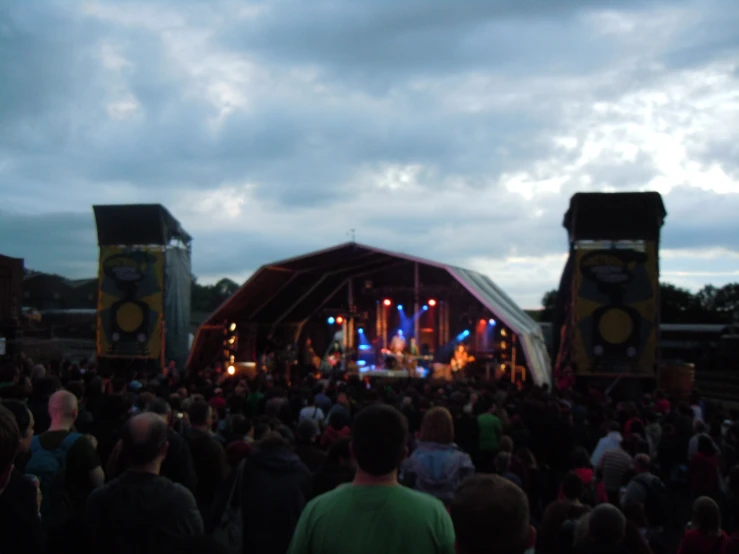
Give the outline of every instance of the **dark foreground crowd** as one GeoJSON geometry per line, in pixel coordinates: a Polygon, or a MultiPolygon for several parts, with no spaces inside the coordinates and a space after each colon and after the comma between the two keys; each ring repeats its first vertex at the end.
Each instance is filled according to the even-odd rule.
{"type": "Polygon", "coordinates": [[[598,390],[554,392],[544,388],[461,382],[445,384],[351,379],[318,381],[310,377],[292,386],[264,375],[252,381],[210,370],[184,380],[173,367],[159,376],[132,375],[132,381],[98,375],[93,367],[64,364],[50,369],[21,358],[0,368],[0,554],[58,552],[97,553],[391,554],[395,553],[520,554],[623,554],[628,553],[739,554],[739,467],[737,463],[737,415],[700,400],[697,394],[684,402],[656,392],[635,402],[615,402],[598,390]]]}

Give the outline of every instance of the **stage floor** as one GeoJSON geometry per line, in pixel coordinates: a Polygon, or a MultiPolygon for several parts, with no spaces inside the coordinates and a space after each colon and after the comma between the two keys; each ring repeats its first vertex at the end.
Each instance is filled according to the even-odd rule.
{"type": "Polygon", "coordinates": [[[414,371],[410,371],[406,369],[387,369],[381,366],[366,366],[358,368],[361,377],[376,377],[399,378],[411,378],[422,379],[426,378],[431,370],[420,366],[414,371]]]}

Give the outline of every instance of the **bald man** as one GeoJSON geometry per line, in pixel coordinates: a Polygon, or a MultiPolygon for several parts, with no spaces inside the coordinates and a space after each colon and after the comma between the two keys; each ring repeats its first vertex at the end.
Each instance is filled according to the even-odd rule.
{"type": "Polygon", "coordinates": [[[78,538],[85,503],[90,493],[104,484],[104,475],[99,457],[94,445],[89,439],[73,430],[73,426],[78,414],[77,398],[70,392],[62,390],[55,393],[50,397],[48,408],[51,423],[49,430],[33,438],[31,445],[31,457],[26,467],[26,472],[39,478],[42,495],[41,515],[46,525],[50,527],[50,550],[56,542],[68,544],[78,538]]]}
{"type": "Polygon", "coordinates": [[[194,496],[185,487],[159,475],[160,469],[168,451],[168,425],[158,414],[144,413],[130,419],[124,430],[122,440],[122,455],[128,463],[126,471],[90,496],[86,509],[85,527],[89,534],[90,546],[94,552],[171,552],[188,539],[203,534],[203,523],[194,496]]]}
{"type": "Polygon", "coordinates": [[[73,431],[73,427],[78,415],[78,405],[77,398],[65,389],[54,393],[49,399],[48,410],[51,423],[48,431],[34,438],[32,445],[32,458],[38,454],[43,455],[43,451],[57,451],[62,450],[65,454],[67,472],[65,480],[68,492],[74,504],[82,506],[90,492],[104,483],[104,475],[94,443],[82,435],[73,431]]]}

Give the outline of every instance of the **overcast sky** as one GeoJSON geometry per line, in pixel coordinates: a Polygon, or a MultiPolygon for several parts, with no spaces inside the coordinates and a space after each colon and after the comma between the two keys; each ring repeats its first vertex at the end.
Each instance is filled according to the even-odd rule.
{"type": "Polygon", "coordinates": [[[195,238],[193,268],[200,281],[212,282],[225,275],[242,282],[260,264],[347,241],[353,227],[358,241],[484,271],[525,308],[536,307],[545,291],[557,286],[568,244],[561,220],[574,191],[661,191],[669,214],[663,233],[662,279],[692,289],[739,280],[739,7],[737,0],[664,1],[630,0],[275,0],[251,3],[237,0],[142,0],[138,1],[2,0],[0,4],[0,253],[26,258],[26,266],[75,278],[95,275],[97,254],[92,203],[162,202],[195,238]]]}

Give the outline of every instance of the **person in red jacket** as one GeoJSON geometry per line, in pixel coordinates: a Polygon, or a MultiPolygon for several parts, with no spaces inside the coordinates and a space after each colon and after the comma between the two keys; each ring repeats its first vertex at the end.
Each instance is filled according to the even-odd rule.
{"type": "Polygon", "coordinates": [[[328,425],[321,436],[321,448],[329,448],[333,442],[342,437],[349,437],[351,434],[351,430],[347,424],[348,423],[342,412],[337,411],[332,413],[329,417],[328,425]]]}
{"type": "MultiPolygon", "coordinates": [[[[587,452],[584,448],[578,448],[572,453],[570,461],[572,472],[580,478],[584,485],[584,490],[582,502],[592,507],[604,503],[608,502],[608,496],[605,488],[602,482],[597,482],[595,478],[595,473],[590,463],[590,458],[587,452]]],[[[557,497],[560,502],[565,500],[565,495],[561,486],[557,497]]]]}
{"type": "Polygon", "coordinates": [[[715,501],[707,497],[700,497],[693,504],[693,519],[680,544],[677,554],[727,554],[727,548],[729,544],[729,540],[726,534],[721,528],[721,518],[719,508],[715,501]]]}
{"type": "Polygon", "coordinates": [[[654,395],[655,397],[655,411],[660,414],[664,415],[668,414],[671,410],[671,405],[669,400],[665,396],[664,392],[660,390],[656,390],[654,395]]]}
{"type": "Polygon", "coordinates": [[[719,462],[717,450],[710,438],[706,436],[700,436],[698,442],[698,451],[691,459],[689,463],[689,478],[691,491],[694,497],[707,496],[714,497],[720,493],[719,472],[719,462]]]}

